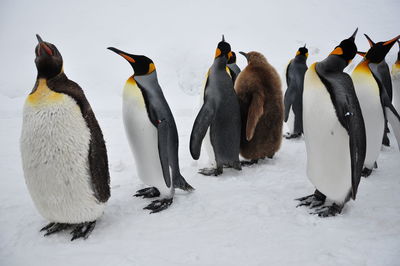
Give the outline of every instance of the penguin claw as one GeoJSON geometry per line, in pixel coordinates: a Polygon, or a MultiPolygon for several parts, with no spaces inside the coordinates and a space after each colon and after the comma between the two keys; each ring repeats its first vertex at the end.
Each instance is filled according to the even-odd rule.
{"type": "Polygon", "coordinates": [[[369,169],[365,167],[362,169],[361,176],[362,176],[366,178],[367,177],[371,175],[372,171],[372,169],[369,169]]]}
{"type": "Polygon", "coordinates": [[[44,227],[41,231],[46,231],[46,234],[45,232],[44,236],[48,236],[55,233],[68,229],[70,226],[71,228],[71,224],[61,223],[50,223],[50,224],[44,227]]]}
{"type": "Polygon", "coordinates": [[[211,175],[217,176],[223,173],[223,172],[222,168],[204,168],[202,169],[201,169],[197,172],[199,173],[206,176],[213,176],[211,175]]]}
{"type": "Polygon", "coordinates": [[[147,206],[142,209],[151,210],[150,214],[159,212],[166,209],[172,204],[173,200],[172,198],[163,198],[165,199],[154,200],[147,206]]]}
{"type": "Polygon", "coordinates": [[[323,205],[325,203],[325,199],[322,199],[315,196],[315,194],[312,194],[307,196],[295,199],[296,200],[300,201],[300,203],[295,207],[307,206],[312,209],[323,205]]]}
{"type": "Polygon", "coordinates": [[[327,217],[336,216],[336,215],[341,213],[342,207],[334,203],[330,206],[323,206],[322,208],[318,208],[315,212],[310,213],[310,214],[317,215],[320,217],[327,217]]]}
{"type": "Polygon", "coordinates": [[[259,163],[258,162],[258,159],[253,159],[249,161],[240,161],[241,166],[249,166],[255,164],[259,163]]]}
{"type": "Polygon", "coordinates": [[[74,229],[70,233],[74,236],[71,238],[71,241],[75,241],[73,240],[80,238],[87,239],[91,233],[94,229],[96,224],[96,221],[92,221],[94,222],[89,222],[83,223],[76,225],[74,229]]]}
{"type": "Polygon", "coordinates": [[[160,194],[159,190],[155,187],[148,187],[150,188],[146,188],[138,190],[134,196],[136,197],[151,198],[160,196],[160,194]]]}
{"type": "Polygon", "coordinates": [[[290,132],[286,133],[287,134],[283,135],[284,138],[289,139],[299,138],[301,135],[301,133],[288,133],[290,132]]]}

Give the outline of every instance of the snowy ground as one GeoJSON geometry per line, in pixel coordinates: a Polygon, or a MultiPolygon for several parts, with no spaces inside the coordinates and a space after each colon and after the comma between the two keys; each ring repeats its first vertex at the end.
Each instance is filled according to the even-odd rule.
{"type": "MultiPolygon", "coordinates": [[[[106,1],[102,3],[95,1],[68,1],[56,4],[52,1],[17,1],[5,0],[0,3],[0,122],[1,126],[0,137],[0,265],[257,265],[399,265],[400,249],[400,154],[395,146],[383,149],[378,161],[379,168],[370,178],[362,180],[356,201],[349,202],[339,217],[322,219],[309,214],[307,208],[297,208],[294,199],[312,193],[313,189],[305,174],[306,155],[304,140],[284,141],[281,149],[273,160],[267,160],[256,166],[245,168],[240,172],[227,169],[222,177],[205,177],[197,174],[197,169],[207,165],[207,157],[195,162],[191,159],[188,147],[190,131],[195,117],[199,94],[205,73],[211,62],[220,34],[224,33],[234,50],[257,50],[263,52],[272,64],[281,72],[298,47],[306,42],[310,50],[309,64],[325,57],[340,40],[350,35],[357,26],[375,40],[386,40],[398,35],[398,19],[399,1],[338,1],[334,2],[311,1],[249,2],[235,1],[217,2],[210,0],[191,3],[184,1],[106,1]],[[57,45],[64,58],[66,74],[83,87],[103,129],[108,148],[111,174],[112,195],[105,212],[89,239],[70,242],[70,236],[64,233],[44,238],[38,231],[47,222],[36,212],[24,183],[19,151],[19,137],[21,130],[21,111],[24,100],[34,84],[36,72],[34,65],[35,32],[41,34],[44,39],[57,45]],[[197,190],[189,194],[178,191],[173,204],[166,212],[150,215],[142,209],[149,201],[131,197],[142,185],[136,175],[134,162],[125,137],[121,117],[121,92],[125,79],[132,74],[128,64],[105,48],[115,46],[133,53],[147,54],[155,61],[160,81],[175,117],[180,135],[181,172],[197,190]]],[[[360,50],[367,50],[367,41],[360,35],[356,38],[360,50]]],[[[386,60],[392,65],[397,48],[393,48],[386,60]]],[[[244,61],[239,55],[239,66],[244,67],[244,61]]]]}

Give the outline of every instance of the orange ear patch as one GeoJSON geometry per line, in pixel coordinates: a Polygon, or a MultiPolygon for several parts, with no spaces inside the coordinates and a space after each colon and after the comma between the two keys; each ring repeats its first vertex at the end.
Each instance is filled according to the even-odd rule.
{"type": "Polygon", "coordinates": [[[218,47],[216,50],[215,57],[216,58],[220,56],[221,55],[221,51],[218,47]]]}
{"type": "Polygon", "coordinates": [[[343,51],[341,47],[337,47],[329,54],[332,55],[343,55],[343,51]]]}
{"type": "Polygon", "coordinates": [[[156,69],[154,63],[150,63],[148,73],[149,75],[151,73],[156,69]]]}

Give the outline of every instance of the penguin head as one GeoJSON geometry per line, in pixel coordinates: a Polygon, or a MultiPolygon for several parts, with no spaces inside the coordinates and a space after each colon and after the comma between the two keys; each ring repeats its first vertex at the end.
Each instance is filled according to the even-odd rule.
{"type": "Polygon", "coordinates": [[[229,43],[225,42],[224,35],[222,35],[222,41],[218,43],[217,50],[216,48],[215,58],[225,57],[228,61],[232,56],[231,47],[229,43]]]}
{"type": "Polygon", "coordinates": [[[53,77],[57,75],[62,72],[63,64],[63,60],[61,55],[56,46],[48,42],[44,42],[40,36],[37,33],[36,36],[39,42],[35,49],[35,56],[36,54],[35,62],[38,72],[38,78],[44,78],[48,79],[53,77]]]}
{"type": "Polygon", "coordinates": [[[235,52],[231,51],[231,55],[232,54],[227,63],[227,64],[231,64],[236,63],[236,56],[235,52]]]}
{"type": "Polygon", "coordinates": [[[258,52],[254,51],[249,52],[247,53],[240,51],[239,53],[243,55],[247,60],[248,64],[267,64],[268,62],[264,55],[258,52]]]}
{"type": "Polygon", "coordinates": [[[296,53],[296,57],[297,56],[301,55],[306,57],[307,59],[308,55],[308,49],[306,48],[306,44],[302,47],[300,47],[296,53]]]}
{"type": "Polygon", "coordinates": [[[335,48],[330,54],[331,55],[336,55],[342,58],[346,61],[347,64],[351,63],[350,62],[355,56],[357,52],[357,48],[355,44],[355,38],[358,31],[358,27],[353,34],[349,38],[344,40],[337,46],[335,48]]]}
{"type": "Polygon", "coordinates": [[[152,60],[149,58],[143,55],[135,55],[127,53],[113,47],[106,48],[118,54],[124,58],[129,62],[132,67],[134,71],[134,74],[137,76],[147,75],[155,71],[155,66],[152,60]]]}
{"type": "Polygon", "coordinates": [[[375,43],[370,39],[368,35],[364,34],[368,41],[371,47],[366,54],[365,57],[368,60],[372,63],[378,63],[382,62],[387,54],[390,50],[394,44],[400,37],[400,35],[388,41],[375,43]]]}

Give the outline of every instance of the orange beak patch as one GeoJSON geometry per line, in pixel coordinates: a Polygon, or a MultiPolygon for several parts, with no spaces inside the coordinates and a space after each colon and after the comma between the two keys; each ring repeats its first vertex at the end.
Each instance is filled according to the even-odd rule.
{"type": "Polygon", "coordinates": [[[389,45],[397,41],[400,37],[400,35],[398,35],[398,36],[388,41],[387,41],[383,44],[384,46],[389,45]]]}
{"type": "Polygon", "coordinates": [[[119,55],[120,55],[126,59],[126,60],[130,62],[135,63],[135,60],[132,58],[124,54],[120,53],[119,55]]]}

